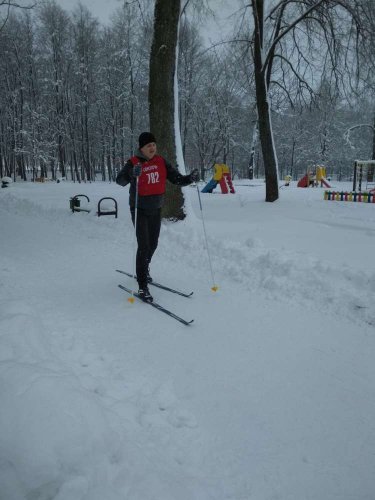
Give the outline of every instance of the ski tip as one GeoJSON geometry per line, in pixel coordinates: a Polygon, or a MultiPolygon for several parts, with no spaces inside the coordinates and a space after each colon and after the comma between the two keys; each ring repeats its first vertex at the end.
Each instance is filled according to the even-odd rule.
{"type": "Polygon", "coordinates": [[[178,320],[186,326],[190,326],[194,321],[194,319],[190,320],[191,321],[184,320],[180,320],[182,319],[178,320]]]}
{"type": "Polygon", "coordinates": [[[219,288],[217,285],[213,285],[215,286],[211,287],[211,291],[216,292],[220,289],[219,288]]]}

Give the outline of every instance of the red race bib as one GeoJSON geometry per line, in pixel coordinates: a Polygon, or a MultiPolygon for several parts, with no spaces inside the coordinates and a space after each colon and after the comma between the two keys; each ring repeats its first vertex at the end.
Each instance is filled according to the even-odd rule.
{"type": "MultiPolygon", "coordinates": [[[[166,180],[167,176],[167,172],[164,159],[160,156],[156,155],[152,159],[141,164],[142,171],[138,181],[138,192],[140,196],[159,195],[165,193],[166,180]]],[[[131,161],[134,166],[141,162],[137,157],[132,157],[131,161]]]]}

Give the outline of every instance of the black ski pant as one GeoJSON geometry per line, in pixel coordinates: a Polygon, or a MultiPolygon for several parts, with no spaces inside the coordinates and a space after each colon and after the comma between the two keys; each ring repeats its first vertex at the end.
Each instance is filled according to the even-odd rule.
{"type": "MultiPolygon", "coordinates": [[[[161,208],[157,209],[137,209],[137,225],[136,232],[138,248],[137,247],[136,262],[136,270],[137,280],[140,288],[147,286],[147,277],[149,265],[153,255],[157,247],[160,232],[161,222],[161,208]]],[[[131,215],[133,226],[135,223],[135,209],[131,207],[131,215]]]]}

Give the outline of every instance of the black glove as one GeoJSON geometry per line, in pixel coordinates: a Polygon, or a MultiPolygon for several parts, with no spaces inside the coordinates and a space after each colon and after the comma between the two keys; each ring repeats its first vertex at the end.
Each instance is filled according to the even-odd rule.
{"type": "Polygon", "coordinates": [[[142,168],[141,163],[137,163],[133,168],[133,169],[132,173],[133,177],[138,177],[140,176],[142,172],[142,168]]]}
{"type": "Polygon", "coordinates": [[[190,174],[191,183],[192,182],[197,182],[200,178],[199,171],[198,169],[194,169],[190,174]]]}

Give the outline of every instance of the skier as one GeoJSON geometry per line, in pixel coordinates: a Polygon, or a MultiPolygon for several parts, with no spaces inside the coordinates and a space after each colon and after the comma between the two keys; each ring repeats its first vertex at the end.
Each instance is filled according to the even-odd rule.
{"type": "Polygon", "coordinates": [[[149,132],[142,132],[139,137],[139,150],[137,155],[130,158],[126,163],[117,176],[116,183],[124,187],[130,183],[129,202],[132,221],[134,226],[136,221],[137,250],[136,259],[136,274],[139,288],[138,295],[145,301],[152,302],[153,298],[148,289],[148,285],[152,280],[149,270],[151,259],[157,247],[161,224],[161,209],[163,205],[167,180],[176,185],[185,186],[199,180],[199,174],[198,169],[194,169],[189,175],[183,175],[166,160],[161,156],[157,154],[156,140],[153,134],[149,132]],[[136,206],[136,194],[138,201],[136,206]]]}

